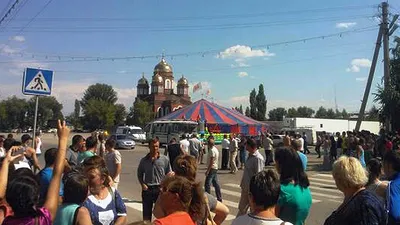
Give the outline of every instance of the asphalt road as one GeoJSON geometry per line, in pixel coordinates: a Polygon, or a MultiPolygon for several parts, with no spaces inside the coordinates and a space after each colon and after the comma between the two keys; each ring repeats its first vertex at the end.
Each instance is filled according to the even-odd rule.
{"type": "MultiPolygon", "coordinates": [[[[342,193],[336,188],[335,183],[329,172],[320,171],[321,160],[316,157],[315,153],[307,156],[309,161],[307,172],[311,183],[310,187],[313,198],[313,202],[310,213],[306,222],[307,225],[318,225],[323,224],[324,220],[339,206],[342,201],[343,197],[342,193]]],[[[134,150],[120,150],[122,157],[122,169],[121,180],[119,186],[119,190],[124,198],[126,198],[126,204],[128,211],[128,224],[141,224],[142,215],[141,212],[141,189],[136,177],[136,172],[139,161],[143,157],[148,153],[148,148],[144,145],[138,144],[134,150]]],[[[230,210],[230,214],[227,218],[224,224],[230,224],[235,217],[237,212],[237,207],[240,197],[240,188],[239,186],[243,171],[239,171],[235,174],[230,174],[229,171],[219,171],[218,176],[222,191],[223,199],[223,203],[227,205],[230,210]]],[[[51,134],[45,134],[42,139],[44,149],[57,146],[57,139],[51,134]]],[[[198,178],[199,182],[203,182],[205,178],[205,165],[199,165],[198,178]]],[[[40,160],[44,166],[43,155],[40,155],[40,160]]],[[[16,140],[21,136],[15,136],[16,140]]],[[[82,136],[89,136],[88,134],[82,136]]],[[[163,149],[160,151],[163,153],[163,149]]]]}

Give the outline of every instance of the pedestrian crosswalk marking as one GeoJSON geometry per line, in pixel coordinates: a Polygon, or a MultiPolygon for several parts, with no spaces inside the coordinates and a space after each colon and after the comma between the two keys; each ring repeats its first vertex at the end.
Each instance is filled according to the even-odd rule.
{"type": "Polygon", "coordinates": [[[335,189],[335,190],[324,188],[317,187],[311,186],[310,187],[311,191],[312,189],[319,190],[323,191],[330,192],[338,194],[342,194],[342,192],[339,192],[341,191],[335,189]]]}
{"type": "Polygon", "coordinates": [[[311,177],[309,177],[309,180],[313,181],[317,181],[325,183],[329,183],[335,185],[335,181],[333,180],[327,180],[319,178],[311,177]]]}
{"type": "Polygon", "coordinates": [[[332,175],[330,174],[318,174],[315,176],[321,176],[331,178],[333,179],[332,175]]]}
{"type": "Polygon", "coordinates": [[[332,188],[336,189],[337,188],[336,185],[327,184],[323,183],[315,182],[310,182],[312,186],[316,185],[324,187],[332,188]]]}
{"type": "Polygon", "coordinates": [[[311,192],[312,196],[317,196],[330,198],[337,199],[342,199],[343,197],[336,196],[332,195],[324,194],[316,192],[312,192],[312,194],[311,192]]]}
{"type": "Polygon", "coordinates": [[[231,191],[229,190],[221,189],[221,193],[222,193],[233,196],[238,197],[240,198],[241,194],[240,192],[231,191]]]}
{"type": "Polygon", "coordinates": [[[222,184],[225,186],[237,188],[241,189],[240,185],[236,184],[229,183],[227,184],[222,184]]]}
{"type": "MultiPolygon", "coordinates": [[[[335,182],[330,174],[317,174],[309,177],[311,194],[313,198],[311,203],[327,202],[331,202],[336,204],[340,204],[343,200],[343,194],[336,187],[335,182]]],[[[224,221],[230,221],[236,218],[236,213],[238,209],[239,201],[241,194],[241,188],[239,184],[231,183],[221,183],[221,192],[223,195],[223,203],[230,209],[230,213],[224,221]]],[[[142,204],[134,202],[135,203],[129,202],[131,203],[125,203],[127,207],[142,212],[142,204]]],[[[211,194],[215,196],[215,192],[211,194]]]]}

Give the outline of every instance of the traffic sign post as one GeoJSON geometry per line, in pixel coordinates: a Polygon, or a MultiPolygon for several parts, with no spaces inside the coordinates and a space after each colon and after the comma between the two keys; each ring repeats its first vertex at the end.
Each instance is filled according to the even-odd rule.
{"type": "Polygon", "coordinates": [[[33,135],[33,139],[32,144],[34,149],[36,146],[36,135],[37,119],[39,99],[39,95],[46,96],[51,95],[53,83],[54,72],[49,70],[36,69],[32,68],[26,68],[23,78],[22,87],[22,93],[26,95],[35,95],[36,100],[35,111],[34,122],[33,135]]]}

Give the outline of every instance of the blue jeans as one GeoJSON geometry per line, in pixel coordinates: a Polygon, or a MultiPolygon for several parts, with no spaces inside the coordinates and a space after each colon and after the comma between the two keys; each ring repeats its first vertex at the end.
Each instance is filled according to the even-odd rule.
{"type": "Polygon", "coordinates": [[[205,181],[205,185],[204,187],[206,192],[210,194],[211,184],[211,182],[213,186],[214,186],[217,199],[217,200],[222,202],[222,198],[220,186],[218,182],[217,171],[219,170],[215,169],[211,169],[207,176],[206,175],[205,181]]]}
{"type": "Polygon", "coordinates": [[[243,165],[246,161],[247,155],[247,151],[245,150],[240,150],[240,161],[243,165]]]}

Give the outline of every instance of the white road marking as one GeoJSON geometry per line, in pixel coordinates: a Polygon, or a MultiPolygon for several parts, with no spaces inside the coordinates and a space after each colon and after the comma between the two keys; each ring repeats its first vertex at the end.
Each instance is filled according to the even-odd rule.
{"type": "Polygon", "coordinates": [[[311,186],[310,187],[312,194],[313,192],[312,190],[315,189],[313,190],[318,190],[322,191],[329,192],[342,195],[342,191],[341,193],[340,191],[335,189],[336,190],[323,188],[311,186]]]}
{"type": "Polygon", "coordinates": [[[311,192],[312,197],[313,196],[317,196],[324,197],[331,199],[343,199],[343,197],[341,197],[333,195],[324,194],[316,192],[311,192]]]}
{"type": "Polygon", "coordinates": [[[333,179],[332,175],[330,174],[317,174],[313,176],[319,176],[331,178],[333,179]]]}
{"type": "Polygon", "coordinates": [[[332,179],[333,180],[320,179],[322,178],[309,177],[309,180],[313,181],[317,181],[325,183],[329,183],[335,185],[335,181],[332,179]]]}
{"type": "Polygon", "coordinates": [[[314,182],[311,180],[310,185],[310,187],[315,186],[329,187],[332,188],[337,189],[337,186],[335,185],[328,184],[324,183],[314,182]]]}

